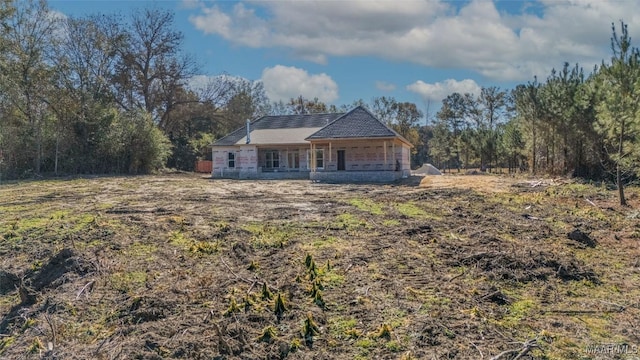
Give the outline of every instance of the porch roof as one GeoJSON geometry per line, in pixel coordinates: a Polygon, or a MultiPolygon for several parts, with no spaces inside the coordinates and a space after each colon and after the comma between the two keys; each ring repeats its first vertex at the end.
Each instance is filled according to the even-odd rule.
{"type": "MultiPolygon", "coordinates": [[[[250,136],[251,144],[280,144],[284,143],[303,144],[309,143],[304,139],[341,116],[343,113],[327,113],[325,114],[312,114],[290,115],[264,116],[253,121],[249,125],[250,136]],[[276,142],[268,142],[272,140],[276,142]]],[[[246,143],[246,136],[247,130],[246,126],[242,126],[212,144],[214,146],[227,146],[242,145],[246,143]]]]}
{"type": "MultiPolygon", "coordinates": [[[[251,131],[250,138],[252,145],[272,145],[295,144],[304,144],[308,146],[309,142],[304,140],[305,138],[321,129],[321,127],[315,127],[313,128],[290,128],[285,130],[281,129],[259,129],[251,131]]],[[[246,142],[246,135],[237,141],[234,145],[244,145],[246,142]]]]}

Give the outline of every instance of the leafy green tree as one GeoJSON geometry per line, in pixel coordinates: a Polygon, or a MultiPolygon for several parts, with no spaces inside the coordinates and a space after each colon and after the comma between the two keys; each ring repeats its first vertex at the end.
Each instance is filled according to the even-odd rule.
{"type": "Polygon", "coordinates": [[[392,124],[393,127],[399,134],[408,139],[413,138],[412,144],[417,147],[419,140],[417,132],[417,127],[420,120],[423,116],[423,113],[417,108],[416,104],[409,102],[399,102],[394,105],[395,119],[392,124]]]}
{"type": "Polygon", "coordinates": [[[153,122],[151,116],[140,110],[122,113],[113,109],[110,131],[105,136],[101,145],[104,156],[103,160],[110,162],[109,167],[111,172],[135,174],[151,173],[164,167],[171,152],[171,143],[161,130],[153,122]]]}
{"type": "Polygon", "coordinates": [[[618,188],[620,205],[627,205],[624,190],[625,175],[639,172],[640,146],[638,139],[640,132],[639,116],[640,102],[640,51],[631,45],[631,41],[626,24],[621,21],[621,35],[617,33],[615,25],[612,23],[612,32],[611,45],[612,53],[611,64],[602,64],[601,101],[598,107],[598,129],[604,140],[604,148],[615,167],[616,184],[618,188]]]}

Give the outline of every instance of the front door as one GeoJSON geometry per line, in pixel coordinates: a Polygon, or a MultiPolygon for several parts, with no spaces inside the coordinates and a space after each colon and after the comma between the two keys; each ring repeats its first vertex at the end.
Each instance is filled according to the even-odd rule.
{"type": "Polygon", "coordinates": [[[337,150],[337,170],[342,171],[346,170],[345,167],[345,150],[337,150]]]}

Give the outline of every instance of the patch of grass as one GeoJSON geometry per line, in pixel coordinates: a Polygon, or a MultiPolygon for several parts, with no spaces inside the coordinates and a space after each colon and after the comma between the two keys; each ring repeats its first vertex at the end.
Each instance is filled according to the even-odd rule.
{"type": "Polygon", "coordinates": [[[371,226],[364,220],[359,219],[355,215],[348,213],[344,213],[337,216],[335,221],[332,223],[333,227],[340,229],[348,230],[365,229],[369,229],[371,226]]]}
{"type": "Polygon", "coordinates": [[[581,317],[582,322],[586,327],[591,335],[600,340],[609,342],[613,341],[611,332],[608,328],[610,323],[610,319],[606,315],[602,316],[581,317]]]}
{"type": "Polygon", "coordinates": [[[370,213],[373,215],[383,215],[384,213],[381,203],[377,203],[370,199],[355,198],[348,201],[349,204],[356,207],[360,210],[370,213]]]}
{"type": "Polygon", "coordinates": [[[128,256],[142,257],[148,259],[146,260],[151,260],[155,258],[154,254],[158,251],[158,247],[154,244],[134,243],[125,250],[125,254],[128,256]]]}
{"type": "Polygon", "coordinates": [[[172,244],[182,248],[185,250],[188,250],[194,242],[194,240],[185,235],[182,231],[174,231],[169,234],[169,242],[172,244]]]}
{"type": "Polygon", "coordinates": [[[427,217],[428,213],[424,210],[417,206],[411,202],[404,203],[399,203],[395,204],[396,210],[401,214],[410,218],[420,218],[427,217]]]}
{"type": "Polygon", "coordinates": [[[334,287],[339,286],[345,282],[345,275],[340,274],[333,270],[328,270],[324,267],[320,272],[319,276],[323,283],[329,287],[334,287]]]}
{"type": "Polygon", "coordinates": [[[189,251],[192,253],[201,254],[205,254],[209,255],[217,253],[219,250],[219,242],[199,241],[190,246],[189,251]]]}
{"type": "Polygon", "coordinates": [[[359,348],[368,349],[369,349],[373,348],[377,346],[377,342],[375,340],[368,337],[362,337],[355,342],[355,346],[359,348]]]}
{"type": "Polygon", "coordinates": [[[329,319],[329,331],[331,335],[339,339],[348,338],[356,338],[360,336],[352,337],[355,333],[357,322],[356,318],[350,317],[338,317],[329,319]]]}
{"type": "Polygon", "coordinates": [[[402,224],[399,220],[395,219],[387,219],[382,222],[383,226],[388,227],[396,227],[401,225],[402,224]]]}
{"type": "Polygon", "coordinates": [[[73,232],[78,232],[84,230],[88,227],[93,225],[97,223],[97,219],[95,215],[91,214],[83,214],[72,220],[73,224],[74,224],[72,229],[70,230],[73,232]]]}
{"type": "Polygon", "coordinates": [[[322,237],[313,241],[311,245],[315,248],[319,249],[326,248],[331,248],[343,241],[340,238],[332,236],[322,236],[322,237]]]}
{"type": "Polygon", "coordinates": [[[118,272],[111,275],[110,280],[113,288],[119,291],[124,292],[129,292],[134,290],[142,286],[147,280],[147,276],[146,272],[140,271],[133,271],[129,272],[118,272]]]}
{"type": "Polygon", "coordinates": [[[10,336],[6,337],[1,337],[0,340],[0,355],[4,353],[4,351],[8,348],[15,342],[15,338],[13,336],[10,336]]]}
{"type": "Polygon", "coordinates": [[[295,235],[296,231],[293,227],[287,224],[283,224],[277,225],[265,223],[250,223],[242,226],[242,228],[252,234],[250,241],[253,247],[257,249],[277,247],[282,247],[295,235]]]}
{"type": "Polygon", "coordinates": [[[536,307],[536,303],[530,299],[524,299],[515,302],[510,305],[508,311],[507,315],[503,317],[500,323],[505,327],[511,328],[518,325],[526,318],[528,318],[532,311],[536,307]]]}
{"type": "Polygon", "coordinates": [[[386,343],[385,346],[386,349],[392,352],[400,352],[404,350],[404,346],[399,342],[396,340],[391,340],[386,343]]]}

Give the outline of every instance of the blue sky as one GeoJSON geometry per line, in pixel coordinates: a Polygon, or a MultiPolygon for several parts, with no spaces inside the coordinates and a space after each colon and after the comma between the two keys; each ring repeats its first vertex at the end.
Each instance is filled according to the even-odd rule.
{"type": "Polygon", "coordinates": [[[544,80],[553,68],[561,68],[564,62],[579,63],[587,72],[610,55],[611,23],[623,20],[628,24],[633,39],[640,39],[640,0],[552,0],[530,1],[503,0],[461,1],[418,0],[230,1],[201,1],[197,0],[149,1],[56,0],[48,2],[51,8],[64,14],[78,16],[95,13],[126,13],[147,6],[157,6],[175,11],[175,27],[185,35],[184,50],[197,60],[202,76],[214,76],[224,73],[262,82],[271,100],[284,100],[301,95],[337,105],[349,104],[358,99],[369,101],[376,96],[392,96],[399,100],[414,102],[424,109],[431,102],[431,109],[438,107],[443,97],[455,91],[477,93],[482,86],[509,87],[532,80],[534,75],[544,80]]]}

